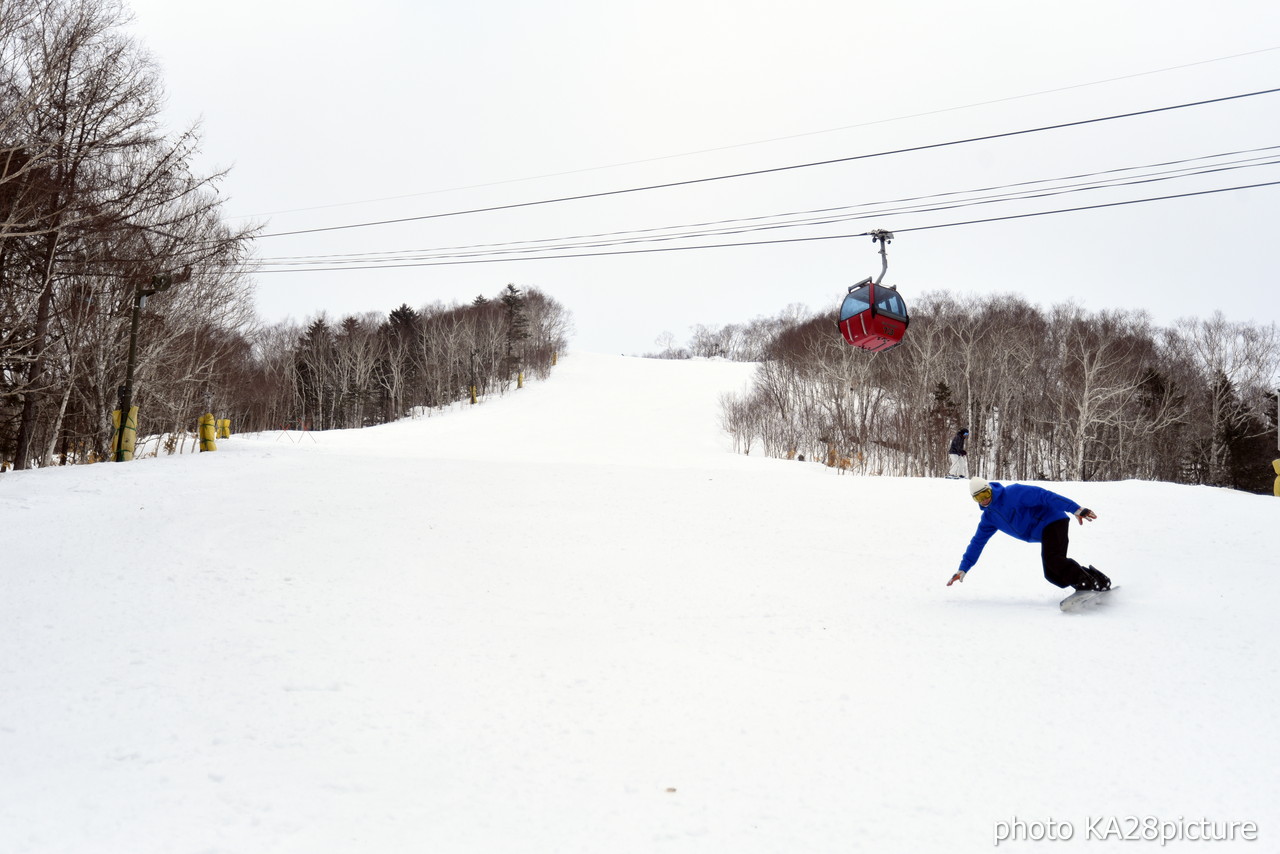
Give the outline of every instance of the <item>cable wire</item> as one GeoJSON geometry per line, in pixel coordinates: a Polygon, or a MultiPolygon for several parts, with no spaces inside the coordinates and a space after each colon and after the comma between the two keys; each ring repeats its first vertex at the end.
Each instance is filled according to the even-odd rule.
{"type": "MultiPolygon", "coordinates": [[[[498,263],[514,261],[559,260],[579,258],[744,247],[845,239],[870,236],[871,231],[862,232],[716,244],[612,250],[514,258],[476,258],[452,260],[437,260],[397,264],[320,268],[259,270],[260,273],[324,272],[335,270],[349,271],[498,263]]],[[[896,234],[966,226],[1036,217],[1187,198],[1280,185],[1280,180],[1137,199],[1126,200],[1083,206],[921,226],[893,228],[896,234]]]]}
{"type": "MultiPolygon", "coordinates": [[[[337,253],[282,256],[262,259],[262,263],[293,262],[384,257],[390,255],[470,249],[499,248],[514,246],[653,233],[675,229],[691,229],[710,228],[789,217],[825,215],[865,208],[963,196],[1075,180],[1174,166],[1240,155],[1277,151],[1278,145],[1198,156],[1135,166],[1120,167],[1085,173],[975,188],[848,205],[674,225],[558,237],[428,248],[416,248],[353,253],[337,253]]],[[[1245,160],[1232,163],[1249,163],[1245,160]]]]}
{"type": "MultiPolygon", "coordinates": [[[[940,212],[976,206],[1040,199],[1063,194],[1110,189],[1259,167],[1280,165],[1280,159],[1251,158],[1191,170],[1179,169],[1164,173],[1157,172],[1126,179],[1110,178],[1104,181],[974,197],[932,205],[883,206],[877,209],[870,203],[814,212],[805,212],[797,219],[791,214],[731,220],[692,226],[679,226],[539,240],[342,255],[299,256],[262,259],[257,262],[267,267],[293,267],[297,271],[307,270],[369,269],[375,266],[392,266],[392,262],[437,260],[446,258],[491,257],[495,260],[519,260],[508,256],[526,256],[536,252],[564,252],[571,250],[712,237],[791,228],[807,228],[869,218],[940,212]]],[[[959,195],[947,192],[930,197],[935,199],[959,195]]]]}
{"type": "Polygon", "coordinates": [[[238,219],[249,219],[274,215],[345,207],[506,185],[625,167],[793,140],[960,111],[979,107],[988,106],[1164,73],[1280,50],[1280,45],[1250,51],[1130,74],[982,101],[829,128],[634,160],[557,172],[419,192],[265,212],[234,217],[238,219]]]}
{"type": "Polygon", "coordinates": [[[417,216],[261,234],[256,237],[260,239],[373,227],[508,210],[701,184],[851,162],[894,155],[944,148],[1118,120],[1228,102],[1280,92],[1280,87],[1233,95],[1074,121],[941,142],[906,147],[878,152],[679,181],[538,200],[417,216]]]}

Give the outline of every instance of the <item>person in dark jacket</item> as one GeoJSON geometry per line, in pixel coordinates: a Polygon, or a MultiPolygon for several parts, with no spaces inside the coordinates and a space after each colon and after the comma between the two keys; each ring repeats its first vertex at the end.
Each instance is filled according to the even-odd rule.
{"type": "Polygon", "coordinates": [[[962,429],[955,434],[950,444],[948,453],[950,461],[950,467],[947,479],[963,479],[968,476],[967,463],[967,456],[965,448],[966,439],[969,434],[968,429],[962,429]]]}
{"type": "Polygon", "coordinates": [[[1067,498],[1040,487],[1022,484],[1005,485],[975,477],[970,480],[970,493],[981,509],[981,520],[962,558],[959,569],[948,582],[947,586],[964,581],[967,573],[977,562],[987,542],[997,530],[1024,541],[1040,544],[1044,577],[1059,588],[1072,587],[1078,590],[1110,590],[1110,579],[1092,566],[1085,567],[1067,556],[1069,527],[1068,514],[1075,517],[1080,524],[1098,518],[1093,511],[1067,498]]]}

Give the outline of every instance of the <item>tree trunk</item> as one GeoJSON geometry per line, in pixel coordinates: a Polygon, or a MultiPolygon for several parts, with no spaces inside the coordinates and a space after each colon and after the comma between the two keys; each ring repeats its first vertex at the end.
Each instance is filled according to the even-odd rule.
{"type": "Polygon", "coordinates": [[[14,470],[23,470],[29,467],[30,448],[38,418],[38,398],[44,393],[40,386],[43,381],[48,328],[53,296],[53,265],[58,242],[58,223],[55,222],[54,230],[48,235],[44,263],[44,286],[38,302],[33,344],[34,358],[29,367],[23,405],[16,440],[14,470]]]}

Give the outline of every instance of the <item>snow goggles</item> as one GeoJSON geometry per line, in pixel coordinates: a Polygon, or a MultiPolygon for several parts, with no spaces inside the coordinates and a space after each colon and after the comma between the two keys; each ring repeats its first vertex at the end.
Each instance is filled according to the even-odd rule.
{"type": "Polygon", "coordinates": [[[992,498],[992,489],[988,486],[971,495],[976,502],[981,502],[992,498]]]}

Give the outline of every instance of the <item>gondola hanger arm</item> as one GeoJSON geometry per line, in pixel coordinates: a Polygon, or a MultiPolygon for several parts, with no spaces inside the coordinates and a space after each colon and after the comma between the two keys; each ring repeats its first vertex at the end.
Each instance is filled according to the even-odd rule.
{"type": "Polygon", "coordinates": [[[886,230],[878,229],[869,232],[874,244],[877,241],[880,245],[879,253],[882,259],[882,269],[880,274],[874,283],[879,286],[887,272],[888,261],[887,260],[887,244],[893,240],[893,234],[886,230]]]}

